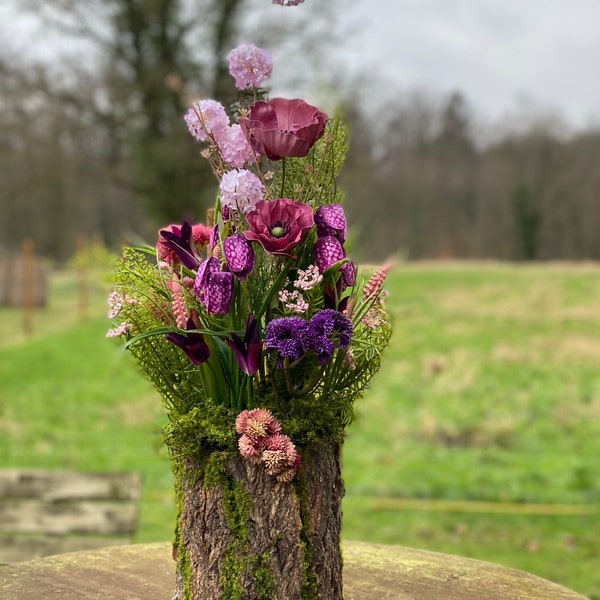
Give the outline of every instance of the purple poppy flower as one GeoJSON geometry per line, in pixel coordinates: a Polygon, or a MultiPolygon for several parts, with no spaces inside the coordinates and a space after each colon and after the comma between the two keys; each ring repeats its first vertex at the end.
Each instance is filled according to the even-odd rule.
{"type": "Polygon", "coordinates": [[[283,317],[270,321],[267,325],[265,332],[265,344],[267,349],[277,351],[279,355],[278,367],[283,368],[283,358],[288,358],[293,361],[297,361],[305,354],[306,350],[305,339],[307,326],[307,322],[303,319],[299,317],[283,317]]]}
{"type": "MultiPolygon", "coordinates": [[[[181,333],[169,333],[165,334],[165,338],[183,350],[188,357],[194,364],[199,365],[205,362],[210,357],[210,350],[204,339],[203,334],[192,332],[187,334],[181,333]]],[[[192,316],[187,321],[186,329],[191,330],[199,327],[192,316]]]]}
{"type": "Polygon", "coordinates": [[[319,207],[315,214],[314,219],[317,229],[317,234],[319,237],[332,236],[336,238],[343,244],[346,240],[347,226],[345,215],[342,206],[336,202],[332,204],[324,205],[319,207]]]}
{"type": "Polygon", "coordinates": [[[260,337],[258,323],[253,315],[249,315],[245,334],[243,341],[236,333],[231,333],[231,339],[225,338],[225,341],[233,351],[236,357],[239,366],[242,371],[250,376],[254,375],[259,369],[262,352],[262,341],[260,337]]]}
{"type": "Polygon", "coordinates": [[[313,211],[309,205],[285,198],[280,198],[273,201],[260,201],[256,203],[255,209],[245,217],[250,229],[244,232],[247,239],[259,242],[267,252],[271,254],[292,257],[290,250],[303,241],[314,224],[313,211]]]}
{"type": "Polygon", "coordinates": [[[228,267],[231,272],[241,280],[245,279],[253,270],[255,261],[255,254],[250,241],[242,234],[236,233],[226,238],[223,243],[223,248],[228,267]]]}
{"type": "Polygon", "coordinates": [[[276,98],[268,102],[257,102],[251,107],[247,117],[241,118],[239,122],[251,145],[258,154],[265,155],[272,160],[277,160],[284,157],[301,157],[306,156],[314,144],[323,134],[328,116],[315,107],[300,99],[291,99],[276,98]]]}

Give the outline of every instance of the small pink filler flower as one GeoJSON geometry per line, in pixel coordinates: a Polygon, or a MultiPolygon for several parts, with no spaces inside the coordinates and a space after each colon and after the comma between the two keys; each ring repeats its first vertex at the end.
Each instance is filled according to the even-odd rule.
{"type": "Polygon", "coordinates": [[[248,87],[258,87],[271,75],[273,68],[273,62],[270,54],[252,44],[242,44],[231,50],[228,56],[229,68],[230,73],[234,77],[236,87],[242,90],[248,87]]]}

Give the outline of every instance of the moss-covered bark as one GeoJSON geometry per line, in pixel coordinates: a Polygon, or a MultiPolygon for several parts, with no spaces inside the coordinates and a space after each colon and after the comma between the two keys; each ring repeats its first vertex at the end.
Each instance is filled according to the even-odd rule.
{"type": "Polygon", "coordinates": [[[221,600],[342,600],[342,567],[340,545],[342,485],[338,444],[311,448],[303,452],[303,464],[293,483],[282,483],[265,472],[262,466],[254,464],[236,453],[215,453],[203,462],[187,458],[177,464],[174,470],[180,497],[180,512],[177,531],[178,589],[175,597],[179,600],[198,600],[207,598],[221,600]]]}

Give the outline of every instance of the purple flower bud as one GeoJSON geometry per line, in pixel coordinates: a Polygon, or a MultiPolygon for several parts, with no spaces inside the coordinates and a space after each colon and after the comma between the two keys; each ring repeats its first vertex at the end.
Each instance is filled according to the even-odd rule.
{"type": "Polygon", "coordinates": [[[332,236],[337,238],[342,243],[346,242],[347,226],[345,215],[342,206],[336,202],[332,204],[324,205],[319,207],[315,214],[314,219],[317,229],[317,233],[318,237],[332,236]]]}
{"type": "Polygon", "coordinates": [[[200,302],[205,302],[205,293],[208,283],[209,276],[213,273],[220,271],[220,264],[219,260],[213,257],[211,257],[201,263],[197,272],[194,285],[194,290],[200,302]]]}
{"type": "Polygon", "coordinates": [[[206,309],[208,313],[215,314],[227,314],[230,309],[233,297],[234,281],[234,277],[232,273],[219,271],[209,274],[207,283],[204,294],[206,309]]]}
{"type": "Polygon", "coordinates": [[[314,246],[314,250],[315,260],[320,273],[324,273],[328,268],[347,257],[341,242],[336,237],[330,236],[325,236],[318,239],[314,246]]]}
{"type": "Polygon", "coordinates": [[[237,233],[226,238],[223,243],[224,254],[229,268],[232,273],[242,280],[253,271],[255,259],[255,254],[250,241],[242,234],[237,233]]]}

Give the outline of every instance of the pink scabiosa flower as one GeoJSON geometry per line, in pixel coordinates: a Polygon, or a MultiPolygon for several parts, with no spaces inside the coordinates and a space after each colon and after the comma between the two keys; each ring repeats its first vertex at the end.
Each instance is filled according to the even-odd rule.
{"type": "Polygon", "coordinates": [[[288,482],[292,480],[300,466],[301,460],[300,456],[292,440],[285,434],[267,436],[260,460],[265,466],[266,472],[271,475],[276,476],[279,481],[288,482]]]}
{"type": "Polygon", "coordinates": [[[221,204],[229,209],[247,213],[254,210],[257,203],[263,200],[264,196],[264,186],[258,177],[253,173],[244,169],[236,169],[226,172],[223,176],[219,186],[221,194],[221,204]]]}
{"type": "Polygon", "coordinates": [[[253,439],[255,443],[269,435],[281,434],[281,424],[273,415],[269,410],[262,408],[257,408],[252,410],[244,410],[237,417],[235,426],[238,434],[244,434],[253,439]]]}
{"type": "Polygon", "coordinates": [[[218,145],[222,159],[234,168],[241,169],[246,164],[252,164],[256,162],[256,156],[245,135],[239,124],[234,124],[225,129],[218,139],[218,145]]]}
{"type": "Polygon", "coordinates": [[[285,198],[280,198],[273,201],[260,201],[256,203],[253,211],[246,215],[246,220],[250,229],[243,233],[250,240],[259,242],[267,253],[289,257],[293,256],[290,251],[305,239],[314,223],[312,208],[306,204],[285,198]]]}
{"type": "Polygon", "coordinates": [[[240,124],[254,150],[261,155],[265,155],[272,160],[278,160],[285,157],[301,157],[306,156],[315,143],[323,134],[328,116],[317,108],[300,99],[291,99],[276,98],[268,102],[257,102],[250,109],[248,116],[240,119],[240,124]]]}
{"type": "Polygon", "coordinates": [[[198,141],[206,141],[211,137],[218,139],[226,130],[230,123],[230,121],[222,104],[215,100],[209,99],[205,99],[194,103],[189,109],[184,118],[190,132],[198,141]]]}
{"type": "Polygon", "coordinates": [[[242,90],[248,87],[260,87],[264,82],[272,74],[273,66],[272,56],[267,52],[257,47],[253,44],[248,44],[242,44],[231,50],[228,55],[229,71],[234,78],[236,87],[242,90]]]}

